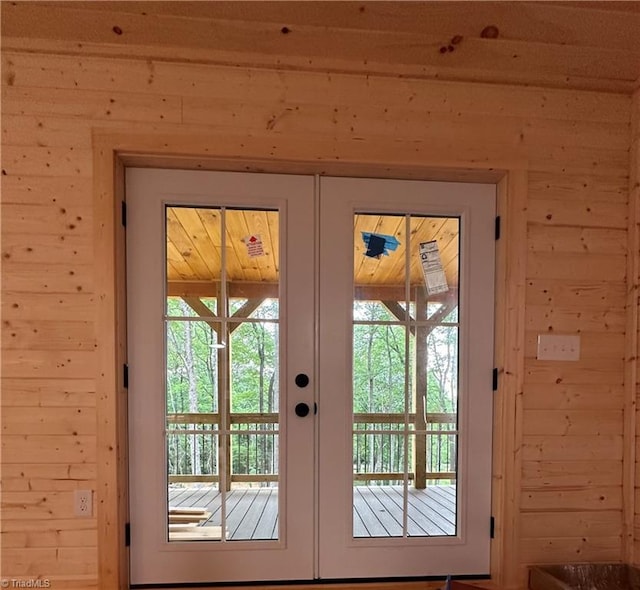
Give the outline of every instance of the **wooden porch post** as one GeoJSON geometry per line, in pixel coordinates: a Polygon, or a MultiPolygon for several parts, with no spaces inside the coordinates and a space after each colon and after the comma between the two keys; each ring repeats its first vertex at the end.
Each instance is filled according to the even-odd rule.
{"type": "MultiPolygon", "coordinates": [[[[230,430],[231,424],[230,373],[231,354],[230,347],[230,332],[228,324],[219,335],[220,341],[224,341],[226,345],[218,350],[218,400],[220,416],[220,429],[225,430],[230,430]]],[[[230,436],[219,436],[219,489],[227,491],[231,490],[231,466],[232,456],[231,449],[232,445],[230,436]]],[[[219,318],[228,317],[228,284],[227,289],[223,289],[223,285],[221,281],[218,286],[216,311],[219,318]]]]}
{"type": "MultiPolygon", "coordinates": [[[[427,381],[427,348],[426,341],[429,331],[426,326],[416,326],[415,335],[416,340],[415,395],[415,431],[426,431],[426,403],[427,381]]],[[[415,434],[414,463],[414,486],[417,490],[426,488],[426,434],[415,434]]],[[[425,289],[419,285],[415,288],[416,296],[416,320],[427,319],[425,289]]]]}

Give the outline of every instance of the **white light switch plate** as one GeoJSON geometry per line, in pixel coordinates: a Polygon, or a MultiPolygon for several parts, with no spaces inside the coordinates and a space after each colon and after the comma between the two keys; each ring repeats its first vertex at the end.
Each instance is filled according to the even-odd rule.
{"type": "Polygon", "coordinates": [[[538,334],[537,356],[537,360],[578,361],[580,357],[580,335],[570,335],[538,334]]]}

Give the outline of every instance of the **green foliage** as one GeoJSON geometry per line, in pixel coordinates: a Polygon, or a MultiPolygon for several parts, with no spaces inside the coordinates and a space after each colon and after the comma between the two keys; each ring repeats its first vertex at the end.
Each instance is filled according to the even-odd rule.
{"type": "MultiPolygon", "coordinates": [[[[222,324],[201,321],[181,299],[168,298],[167,309],[169,317],[181,318],[167,321],[167,413],[217,413],[219,409],[218,383],[229,382],[231,411],[235,414],[279,412],[279,343],[278,304],[276,300],[266,300],[244,323],[229,323],[233,331],[221,337],[222,324]],[[229,376],[219,376],[219,370],[227,353],[230,361],[229,376]],[[221,340],[227,343],[227,349],[215,347],[221,340]]],[[[425,392],[415,392],[415,336],[398,321],[381,302],[358,302],[354,305],[353,350],[353,413],[395,414],[400,422],[406,412],[415,412],[415,395],[425,395],[427,413],[454,413],[457,407],[457,326],[440,326],[431,330],[427,338],[427,383],[425,392]]],[[[404,423],[381,423],[354,424],[354,429],[384,431],[384,434],[354,433],[354,472],[402,472],[412,459],[414,445],[413,436],[404,437],[404,423]]],[[[218,451],[215,425],[170,424],[168,443],[169,471],[174,474],[218,473],[218,451]],[[186,434],[195,429],[205,430],[201,435],[186,434]]],[[[252,474],[278,473],[278,434],[247,434],[247,429],[276,430],[277,424],[238,424],[233,427],[245,433],[231,436],[233,473],[252,474]]],[[[445,471],[455,470],[455,435],[428,435],[427,439],[428,469],[445,471]]],[[[426,428],[455,429],[455,424],[428,425],[426,428]]],[[[245,301],[237,300],[230,305],[233,312],[245,301]]],[[[458,316],[450,315],[448,321],[455,321],[458,316]]]]}

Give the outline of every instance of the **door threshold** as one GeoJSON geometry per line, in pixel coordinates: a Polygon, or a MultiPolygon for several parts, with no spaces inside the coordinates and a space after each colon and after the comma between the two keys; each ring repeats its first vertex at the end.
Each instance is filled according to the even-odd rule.
{"type": "MultiPolygon", "coordinates": [[[[206,589],[222,590],[226,588],[279,588],[284,587],[311,590],[315,587],[320,587],[328,589],[347,590],[354,588],[361,590],[372,588],[383,590],[417,590],[444,589],[448,577],[443,575],[437,576],[425,576],[339,579],[327,578],[319,578],[307,580],[287,580],[265,581],[235,582],[206,582],[173,584],[145,584],[131,585],[130,590],[160,590],[169,589],[173,590],[206,589]]],[[[475,588],[491,590],[497,587],[491,583],[491,576],[487,574],[451,575],[452,583],[451,590],[471,590],[475,588]],[[473,585],[476,581],[480,585],[473,585]]]]}

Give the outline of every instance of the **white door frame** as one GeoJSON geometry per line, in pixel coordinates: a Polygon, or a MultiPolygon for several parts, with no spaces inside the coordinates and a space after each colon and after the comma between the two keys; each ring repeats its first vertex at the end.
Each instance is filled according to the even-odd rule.
{"type": "MultiPolygon", "coordinates": [[[[352,181],[356,183],[360,183],[360,187],[365,186],[361,183],[371,182],[378,183],[404,182],[407,183],[406,187],[410,184],[417,185],[415,184],[420,184],[420,181],[383,181],[377,180],[355,179],[333,179],[323,178],[321,181],[329,187],[332,181],[337,181],[340,183],[344,182],[345,180],[352,181]]],[[[440,573],[447,573],[453,568],[446,569],[441,571],[433,572],[429,572],[425,573],[424,570],[420,570],[418,573],[414,573],[408,570],[407,567],[403,566],[402,573],[397,575],[405,576],[416,575],[436,575],[440,573]]],[[[172,192],[167,188],[169,187],[167,178],[163,178],[157,186],[155,190],[163,190],[166,192],[172,192]]],[[[485,554],[486,556],[486,571],[482,572],[477,569],[475,565],[472,564],[472,571],[469,571],[469,573],[488,573],[488,541],[486,544],[487,549],[485,554]]],[[[357,574],[353,573],[349,573],[349,570],[345,570],[346,573],[332,574],[328,577],[334,578],[335,577],[347,577],[356,576],[357,574]]],[[[490,452],[487,457],[487,461],[481,461],[480,463],[484,464],[487,463],[486,467],[487,467],[486,471],[487,477],[490,481],[490,467],[491,463],[490,458],[490,452]]],[[[319,549],[324,552],[325,550],[327,551],[326,555],[329,555],[331,551],[336,549],[338,545],[337,545],[332,542],[324,550],[321,545],[319,549]]],[[[367,570],[371,573],[369,575],[373,577],[384,576],[391,575],[387,572],[376,573],[375,568],[367,570]]],[[[314,329],[312,326],[307,328],[307,336],[309,337],[309,341],[313,343],[314,333],[314,329]]],[[[487,337],[487,340],[492,346],[493,340],[492,332],[493,326],[492,322],[489,327],[489,331],[484,333],[490,334],[490,337],[487,337]]],[[[389,208],[389,212],[397,212],[398,207],[402,205],[402,203],[394,203],[392,207],[389,208]]],[[[485,503],[489,510],[490,515],[490,487],[489,489],[488,496],[484,491],[482,495],[489,499],[485,503]]],[[[283,577],[265,578],[261,575],[261,579],[291,579],[292,575],[286,575],[283,577]]],[[[490,215],[491,227],[493,227],[493,221],[495,217],[495,210],[492,210],[490,215]]],[[[192,204],[199,204],[190,200],[195,194],[191,194],[186,200],[185,203],[192,204]]],[[[442,214],[451,215],[453,210],[449,207],[447,210],[442,209],[442,214]]],[[[301,268],[304,264],[308,264],[308,261],[299,260],[295,263],[301,265],[297,268],[301,268]]],[[[491,410],[489,410],[489,421],[483,424],[487,424],[490,432],[491,420],[491,410]]],[[[491,269],[491,276],[490,280],[491,292],[493,288],[493,269],[491,269]]],[[[428,212],[432,214],[437,214],[433,207],[428,208],[428,212]]],[[[132,371],[132,380],[131,385],[135,387],[134,384],[135,383],[134,379],[135,371],[132,371]]],[[[164,171],[173,175],[180,173],[180,171],[164,171]]],[[[233,173],[200,173],[203,174],[208,174],[212,175],[221,174],[235,174],[233,173]]],[[[292,375],[293,375],[301,370],[297,367],[296,369],[292,369],[292,375]]],[[[446,539],[443,545],[447,546],[451,544],[450,540],[446,539]]],[[[408,543],[414,543],[414,539],[405,539],[404,541],[408,543]]],[[[289,228],[291,232],[292,239],[295,232],[295,228],[289,228]]],[[[451,183],[439,183],[442,184],[446,184],[447,188],[451,189],[451,183]]],[[[185,175],[193,174],[193,172],[189,171],[183,171],[185,175]]],[[[352,214],[347,220],[350,225],[352,222],[352,214]]],[[[249,575],[245,580],[250,580],[256,577],[249,575]]],[[[343,518],[342,522],[347,522],[351,522],[350,516],[346,521],[343,518]]],[[[349,508],[349,516],[351,513],[351,506],[349,501],[348,510],[349,508]]],[[[462,211],[460,214],[464,216],[469,212],[462,211]]],[[[308,511],[308,514],[314,514],[314,509],[308,511]]],[[[314,301],[312,292],[309,301],[314,301]]],[[[330,252],[325,260],[333,256],[330,252]]],[[[491,185],[490,188],[495,192],[495,186],[491,185]]],[[[372,560],[376,563],[380,563],[380,560],[372,560]]],[[[350,190],[356,187],[355,185],[351,185],[350,190]]],[[[332,373],[332,377],[334,377],[338,374],[337,373],[332,373]]],[[[388,546],[385,550],[388,553],[390,549],[388,546]]],[[[351,308],[351,301],[349,301],[349,311],[351,308]]],[[[322,496],[320,499],[320,506],[322,506],[322,496]]],[[[292,576],[295,577],[303,578],[306,576],[292,576]]],[[[136,531],[136,527],[132,527],[132,531],[136,531]]],[[[208,579],[204,578],[200,581],[208,581],[208,579]]],[[[362,206],[366,206],[366,201],[364,201],[362,206]]],[[[346,235],[352,236],[352,231],[346,235]]],[[[291,408],[292,407],[287,407],[287,413],[291,408]]],[[[323,468],[321,464],[320,469],[322,473],[323,468]]],[[[307,371],[312,374],[311,368],[307,371]]],[[[291,371],[282,371],[289,374],[291,371]]],[[[261,186],[263,186],[262,181],[265,179],[261,179],[261,186]]],[[[283,356],[283,362],[287,359],[283,356]]],[[[314,570],[314,577],[316,577],[316,573],[314,570]]],[[[336,437],[332,437],[336,440],[339,439],[336,437]]],[[[301,177],[309,179],[311,177],[301,177]]],[[[178,186],[176,184],[176,190],[178,190],[178,186]]],[[[322,404],[321,406],[321,416],[322,414],[322,404]]],[[[489,431],[489,441],[491,436],[489,431]]],[[[436,543],[432,543],[432,546],[436,545],[436,543]]],[[[299,238],[302,234],[302,231],[299,235],[299,238]]],[[[349,538],[351,532],[349,529],[349,538]]],[[[129,219],[133,219],[131,215],[129,219]]],[[[344,251],[342,251],[342,255],[344,255],[344,251]]],[[[313,469],[313,465],[311,465],[311,469],[313,469]]],[[[402,550],[406,552],[406,548],[402,550]]],[[[429,183],[432,184],[439,184],[437,183],[429,183]]],[[[463,186],[470,186],[468,185],[460,185],[463,186]]],[[[355,545],[356,549],[359,546],[355,545]]],[[[185,178],[181,180],[184,182],[185,178]]],[[[323,285],[321,283],[321,290],[323,285]]],[[[351,475],[349,472],[349,479],[351,475]]],[[[268,174],[263,176],[269,176],[268,174]]],[[[326,321],[326,317],[323,321],[326,321]]],[[[350,323],[350,317],[349,319],[349,325],[350,323]]],[[[346,381],[350,383],[350,380],[346,381]]],[[[197,553],[195,550],[193,553],[197,553]]],[[[326,575],[321,577],[327,577],[326,575]]],[[[380,210],[379,206],[377,209],[380,210]]],[[[344,538],[347,539],[346,535],[344,538]]],[[[465,573],[463,572],[457,572],[460,573],[465,573]]],[[[474,212],[474,217],[476,214],[474,212]]],[[[357,577],[362,577],[361,575],[357,577]]],[[[350,211],[353,212],[353,209],[350,211]]],[[[322,433],[319,435],[322,436],[322,433]]],[[[364,546],[361,548],[364,549],[364,546]]],[[[296,229],[300,229],[299,227],[296,229]]],[[[323,518],[320,522],[322,522],[323,518]]],[[[136,533],[132,533],[132,535],[136,533]]],[[[166,579],[163,581],[167,581],[166,579]]],[[[350,431],[350,425],[349,428],[350,431]]],[[[350,445],[349,448],[350,451],[350,445]]],[[[133,458],[133,452],[132,455],[133,458]]]]}

